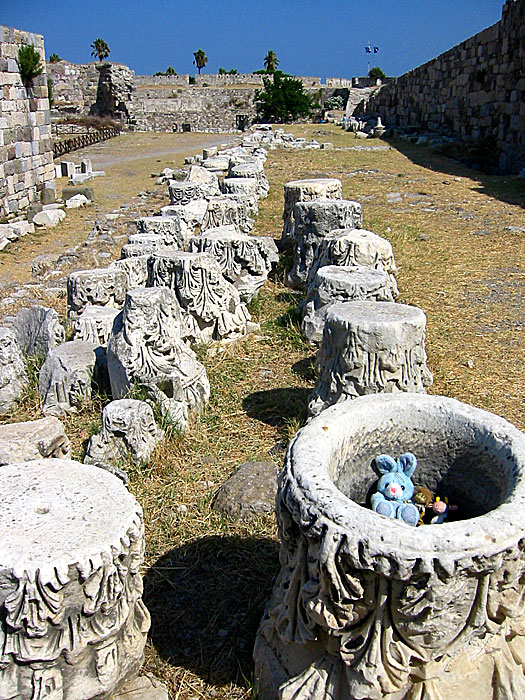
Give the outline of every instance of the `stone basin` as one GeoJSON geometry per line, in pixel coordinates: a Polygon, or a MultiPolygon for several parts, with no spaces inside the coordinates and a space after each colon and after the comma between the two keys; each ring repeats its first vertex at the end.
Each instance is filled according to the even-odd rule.
{"type": "Polygon", "coordinates": [[[277,507],[281,541],[281,570],[256,639],[255,656],[259,700],[306,698],[313,700],[372,698],[437,700],[444,697],[509,698],[525,697],[523,666],[525,659],[525,613],[523,609],[525,570],[525,435],[502,418],[446,397],[402,393],[391,395],[370,395],[330,407],[310,422],[292,439],[280,479],[277,507]],[[459,508],[457,521],[414,528],[380,515],[362,505],[376,477],[370,463],[381,452],[396,457],[409,450],[419,459],[413,482],[449,497],[459,508]]]}

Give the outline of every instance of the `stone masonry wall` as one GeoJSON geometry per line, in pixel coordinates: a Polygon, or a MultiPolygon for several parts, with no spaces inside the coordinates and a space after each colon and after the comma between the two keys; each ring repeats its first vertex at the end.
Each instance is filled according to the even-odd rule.
{"type": "Polygon", "coordinates": [[[403,75],[377,92],[360,110],[381,115],[385,124],[404,127],[410,126],[451,136],[462,141],[479,141],[496,148],[499,162],[493,164],[503,172],[518,173],[525,165],[525,0],[508,0],[503,7],[501,21],[470,38],[429,62],[403,75]]]}
{"type": "Polygon", "coordinates": [[[33,45],[39,52],[45,67],[44,41],[42,36],[6,27],[0,25],[0,215],[4,216],[24,208],[39,198],[41,190],[45,187],[54,187],[53,149],[52,144],[46,70],[34,80],[28,89],[23,85],[16,60],[21,45],[33,45]]]}
{"type": "Polygon", "coordinates": [[[75,64],[62,60],[55,63],[47,62],[47,73],[52,82],[53,98],[53,111],[65,114],[87,114],[96,100],[99,76],[96,63],[84,64],[75,64]]]}

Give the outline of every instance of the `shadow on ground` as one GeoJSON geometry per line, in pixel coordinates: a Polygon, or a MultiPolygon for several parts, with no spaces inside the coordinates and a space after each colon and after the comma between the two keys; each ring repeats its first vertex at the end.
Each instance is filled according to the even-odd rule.
{"type": "Polygon", "coordinates": [[[208,683],[219,685],[231,682],[246,686],[253,675],[252,652],[257,629],[272,588],[274,578],[279,569],[278,542],[268,539],[249,537],[207,536],[172,550],[160,558],[148,571],[144,580],[144,601],[152,616],[151,640],[160,655],[170,663],[192,670],[208,683]]]}
{"type": "Polygon", "coordinates": [[[525,208],[525,180],[512,175],[494,175],[485,173],[480,170],[471,168],[463,163],[431,150],[425,146],[418,145],[397,139],[390,139],[389,144],[416,164],[436,172],[440,172],[453,177],[468,177],[481,183],[474,190],[504,202],[525,208]]]}
{"type": "Polygon", "coordinates": [[[307,398],[311,390],[303,387],[279,388],[255,392],[243,398],[243,408],[250,417],[276,427],[284,427],[293,422],[302,422],[306,419],[307,403],[307,398]]]}

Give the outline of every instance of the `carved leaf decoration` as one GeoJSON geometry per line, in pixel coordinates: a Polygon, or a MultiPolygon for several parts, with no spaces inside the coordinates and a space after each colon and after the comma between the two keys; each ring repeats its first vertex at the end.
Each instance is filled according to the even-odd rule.
{"type": "Polygon", "coordinates": [[[61,615],[62,593],[63,586],[57,578],[52,582],[42,583],[40,575],[40,571],[36,571],[35,581],[29,580],[26,575],[19,582],[15,591],[8,596],[4,602],[4,606],[7,612],[5,620],[7,625],[14,630],[23,630],[28,637],[44,637],[50,624],[57,624],[60,620],[61,615]]]}

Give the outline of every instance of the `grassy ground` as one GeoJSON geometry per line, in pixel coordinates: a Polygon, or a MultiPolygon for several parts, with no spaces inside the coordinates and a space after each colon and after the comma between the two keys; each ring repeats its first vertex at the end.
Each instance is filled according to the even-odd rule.
{"type": "MultiPolygon", "coordinates": [[[[253,638],[279,564],[274,517],[266,517],[245,525],[214,512],[210,506],[217,488],[243,460],[263,459],[281,461],[284,446],[304,420],[306,397],[313,385],[313,354],[298,333],[294,309],[298,296],[283,285],[282,270],[277,271],[251,309],[262,330],[218,354],[200,350],[213,388],[210,403],[183,437],[170,434],[147,465],[129,465],[131,489],[143,506],[146,524],[145,601],[152,614],[152,627],[145,668],[168,684],[171,700],[221,699],[238,700],[250,697],[253,638]]],[[[428,317],[427,348],[435,380],[431,392],[452,396],[492,411],[525,429],[523,392],[519,381],[523,363],[524,233],[506,227],[525,227],[523,180],[484,176],[422,149],[399,144],[399,150],[271,151],[265,166],[272,187],[268,198],[261,202],[255,233],[280,237],[284,182],[291,179],[322,176],[340,177],[345,197],[363,201],[364,226],[391,240],[399,269],[400,301],[421,306],[428,317]],[[387,202],[386,193],[399,193],[401,202],[387,202]]],[[[83,455],[83,443],[99,426],[101,400],[96,397],[81,415],[65,420],[78,459],[83,455]]],[[[316,137],[342,147],[385,143],[357,141],[332,126],[299,125],[289,129],[299,135],[316,137]]],[[[21,420],[39,413],[34,385],[19,409],[9,420],[21,420]]]]}

